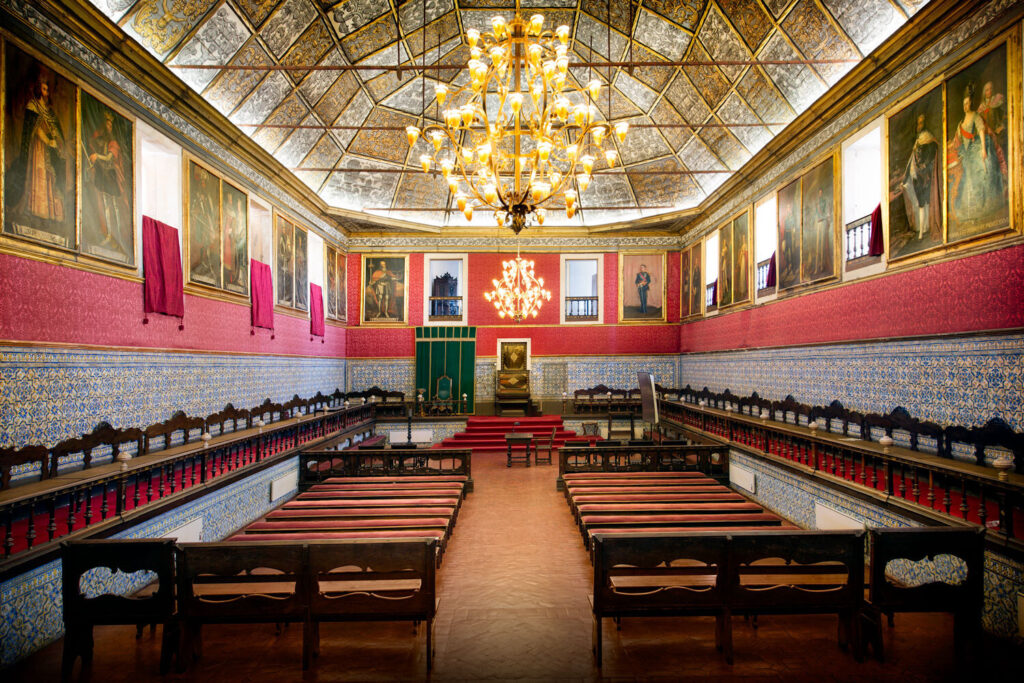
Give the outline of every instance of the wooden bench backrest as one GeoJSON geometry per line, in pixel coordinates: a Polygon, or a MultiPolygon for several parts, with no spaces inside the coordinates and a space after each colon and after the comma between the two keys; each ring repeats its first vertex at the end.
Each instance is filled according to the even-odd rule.
{"type": "Polygon", "coordinates": [[[730,605],[737,610],[749,608],[754,610],[803,613],[816,609],[831,610],[844,605],[855,608],[863,598],[864,576],[864,530],[849,531],[799,531],[755,532],[730,534],[728,587],[730,605]],[[745,587],[755,580],[759,585],[745,587]]]}
{"type": "Polygon", "coordinates": [[[869,533],[871,550],[869,592],[869,599],[872,604],[886,611],[931,611],[956,612],[963,609],[980,610],[984,600],[983,585],[984,563],[984,528],[909,527],[889,529],[871,529],[869,533]],[[885,572],[890,561],[902,559],[916,562],[927,559],[933,559],[938,555],[951,555],[963,561],[967,568],[967,575],[960,584],[947,583],[940,578],[914,586],[891,581],[885,572]]]}
{"type": "Polygon", "coordinates": [[[129,624],[165,622],[174,612],[175,539],[90,539],[61,543],[64,621],[66,625],[97,624],[129,624]],[[130,574],[141,571],[148,571],[157,574],[158,589],[144,598],[109,593],[90,598],[81,591],[81,577],[89,571],[98,567],[130,574]]]}
{"type": "Polygon", "coordinates": [[[282,542],[260,542],[256,543],[207,543],[183,544],[180,577],[180,607],[184,616],[216,621],[252,620],[261,621],[285,620],[306,615],[306,547],[301,544],[282,542]],[[230,585],[227,595],[204,596],[202,590],[230,585]]]}
{"type": "Polygon", "coordinates": [[[437,538],[426,539],[366,541],[362,540],[317,543],[309,545],[310,598],[309,604],[313,617],[340,617],[357,619],[363,616],[407,614],[412,618],[426,619],[433,616],[436,603],[436,568],[437,538]],[[387,581],[419,581],[418,588],[389,588],[387,581]]]}
{"type": "Polygon", "coordinates": [[[728,537],[721,534],[696,532],[692,534],[594,534],[592,544],[594,571],[594,607],[597,614],[609,609],[617,611],[669,612],[721,605],[724,599],[722,582],[727,553],[728,537]],[[624,587],[629,580],[637,583],[633,588],[624,587]]]}

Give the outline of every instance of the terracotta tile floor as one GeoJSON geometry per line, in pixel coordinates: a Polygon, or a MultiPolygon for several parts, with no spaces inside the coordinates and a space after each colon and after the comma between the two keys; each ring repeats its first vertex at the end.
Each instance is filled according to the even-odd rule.
{"type": "MultiPolygon", "coordinates": [[[[734,625],[735,665],[727,666],[713,647],[713,619],[625,619],[619,632],[606,620],[604,666],[599,672],[591,654],[591,619],[588,600],[592,570],[562,494],[555,489],[556,466],[505,468],[503,457],[486,455],[473,458],[475,489],[465,503],[438,577],[440,604],[435,626],[436,655],[431,680],[675,680],[695,678],[761,681],[878,679],[909,682],[954,679],[1018,680],[1004,672],[1021,664],[1020,654],[990,642],[970,673],[958,672],[952,654],[952,619],[944,615],[897,615],[896,628],[885,631],[888,659],[885,665],[872,660],[859,664],[837,647],[835,617],[762,617],[757,629],[737,618],[734,625]]],[[[277,636],[272,626],[225,626],[204,628],[204,657],[184,675],[169,674],[166,680],[226,681],[370,681],[426,679],[423,635],[414,636],[410,623],[323,624],[321,655],[309,672],[300,671],[301,630],[293,626],[277,636]]],[[[129,627],[97,627],[93,680],[114,683],[158,678],[159,639],[146,634],[137,644],[129,627]]],[[[57,642],[0,676],[4,680],[56,680],[62,643],[57,642]]]]}

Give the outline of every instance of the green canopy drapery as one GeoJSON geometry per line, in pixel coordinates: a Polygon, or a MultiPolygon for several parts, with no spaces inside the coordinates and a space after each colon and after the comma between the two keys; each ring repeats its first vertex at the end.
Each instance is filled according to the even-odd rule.
{"type": "Polygon", "coordinates": [[[435,399],[438,378],[446,374],[452,381],[453,401],[460,401],[463,393],[467,395],[467,412],[474,413],[475,359],[475,349],[476,327],[416,327],[416,389],[424,389],[425,401],[435,399]]]}

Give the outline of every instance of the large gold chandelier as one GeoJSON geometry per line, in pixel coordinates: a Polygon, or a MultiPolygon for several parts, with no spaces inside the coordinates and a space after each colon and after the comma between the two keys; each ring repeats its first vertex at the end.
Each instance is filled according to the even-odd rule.
{"type": "Polygon", "coordinates": [[[493,211],[499,226],[507,225],[518,235],[530,218],[543,225],[547,207],[562,199],[569,219],[576,213],[578,193],[586,190],[598,155],[611,167],[617,162],[617,152],[610,143],[612,135],[623,141],[629,127],[625,121],[612,125],[599,118],[596,103],[603,85],[594,77],[582,88],[568,72],[569,26],[561,25],[552,32],[544,30],[544,16],[536,15],[525,21],[517,11],[510,24],[501,15],[492,18],[492,31],[481,34],[476,28],[465,31],[471,57],[468,63],[470,83],[453,90],[441,82],[435,86],[436,99],[445,123],[406,128],[410,147],[422,136],[431,142],[434,152],[418,157],[424,173],[439,168],[467,221],[472,220],[474,207],[493,211]]]}

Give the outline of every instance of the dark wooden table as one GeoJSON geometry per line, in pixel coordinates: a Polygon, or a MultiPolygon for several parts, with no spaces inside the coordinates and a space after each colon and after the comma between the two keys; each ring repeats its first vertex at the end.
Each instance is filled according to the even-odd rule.
{"type": "Polygon", "coordinates": [[[530,454],[533,443],[533,435],[529,433],[507,433],[505,436],[507,447],[507,467],[511,467],[514,462],[524,462],[528,468],[530,465],[530,454]],[[520,448],[523,449],[521,454],[516,450],[520,448]]]}

